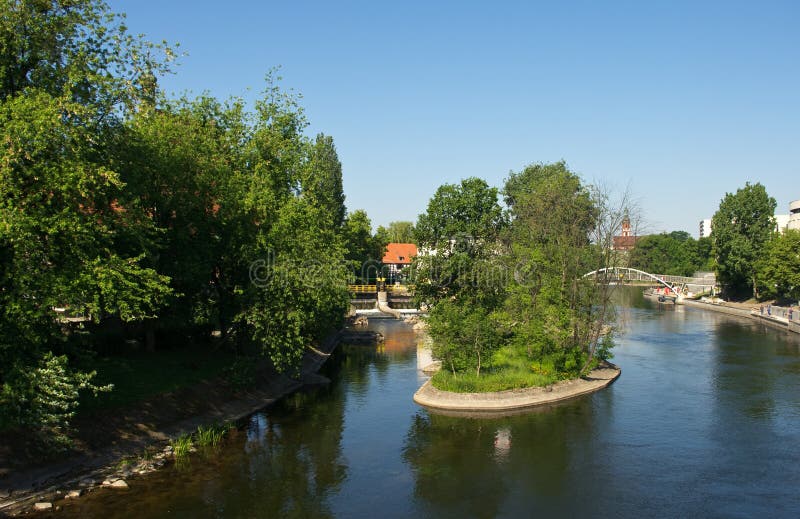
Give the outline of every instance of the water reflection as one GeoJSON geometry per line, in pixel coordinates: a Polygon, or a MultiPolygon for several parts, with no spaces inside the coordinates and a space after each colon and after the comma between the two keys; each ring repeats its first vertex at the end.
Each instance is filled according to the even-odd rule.
{"type": "Polygon", "coordinates": [[[620,317],[628,333],[620,337],[614,360],[624,369],[619,380],[603,391],[556,406],[512,416],[469,418],[433,414],[413,404],[411,396],[421,383],[416,358],[416,338],[408,325],[394,321],[370,321],[370,328],[385,334],[387,341],[380,347],[344,346],[325,364],[324,372],[333,382],[310,393],[299,393],[249,420],[219,453],[194,459],[186,470],[169,469],[149,477],[132,480],[131,491],[123,494],[102,490],[74,503],[64,503],[64,517],[522,517],[537,516],[624,517],[703,517],[800,516],[800,499],[794,483],[800,476],[800,339],[747,321],[692,309],[659,307],[641,297],[641,289],[619,290],[620,317]]]}
{"type": "Polygon", "coordinates": [[[409,430],[403,451],[404,458],[412,468],[415,477],[414,495],[426,515],[438,517],[493,517],[511,514],[556,513],[559,501],[570,488],[570,473],[573,468],[590,466],[596,453],[593,448],[585,449],[586,442],[592,443],[594,407],[586,401],[575,401],[540,410],[498,418],[466,418],[423,412],[416,416],[409,430]]]}

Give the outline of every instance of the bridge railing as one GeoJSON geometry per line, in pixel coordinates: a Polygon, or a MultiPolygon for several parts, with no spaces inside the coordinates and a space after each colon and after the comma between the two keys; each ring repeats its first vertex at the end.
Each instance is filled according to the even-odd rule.
{"type": "Polygon", "coordinates": [[[376,285],[372,284],[372,285],[365,284],[367,285],[348,285],[348,290],[352,293],[376,293],[376,285]]]}
{"type": "MultiPolygon", "coordinates": [[[[377,289],[375,284],[352,284],[348,286],[348,291],[352,293],[375,293],[377,289]]],[[[403,294],[413,292],[413,285],[386,285],[385,290],[389,293],[403,294]]]]}
{"type": "Polygon", "coordinates": [[[715,285],[715,279],[710,277],[696,277],[680,276],[661,274],[651,274],[640,270],[627,267],[609,267],[591,272],[585,275],[587,276],[592,275],[603,278],[609,282],[647,282],[663,284],[671,288],[684,285],[706,286],[710,287],[715,285]]]}

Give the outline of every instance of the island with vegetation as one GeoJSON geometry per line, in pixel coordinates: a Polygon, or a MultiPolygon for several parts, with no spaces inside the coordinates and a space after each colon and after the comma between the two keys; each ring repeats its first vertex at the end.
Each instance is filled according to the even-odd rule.
{"type": "MultiPolygon", "coordinates": [[[[430,201],[426,212],[419,217],[415,231],[421,253],[414,263],[417,299],[429,307],[428,328],[432,341],[432,355],[441,362],[441,368],[428,383],[438,390],[457,393],[483,393],[551,386],[559,382],[584,378],[597,368],[615,369],[608,362],[613,344],[613,307],[608,279],[585,274],[613,265],[617,258],[610,244],[626,213],[625,198],[615,203],[608,192],[585,183],[562,162],[553,164],[535,164],[509,176],[502,191],[475,177],[440,187],[430,201]],[[505,209],[499,204],[502,193],[505,209]]],[[[424,404],[436,407],[429,399],[424,404]]]]}

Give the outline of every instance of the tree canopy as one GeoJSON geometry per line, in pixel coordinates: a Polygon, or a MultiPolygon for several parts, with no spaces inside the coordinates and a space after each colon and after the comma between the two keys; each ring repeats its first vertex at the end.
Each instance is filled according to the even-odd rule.
{"type": "Polygon", "coordinates": [[[220,329],[225,346],[243,355],[262,355],[279,371],[295,374],[306,347],[321,340],[341,323],[348,304],[346,248],[352,246],[342,187],[342,168],[331,136],[305,137],[308,123],[295,95],[283,91],[271,71],[252,114],[238,98],[223,103],[211,97],[168,99],[157,90],[157,76],[169,70],[172,49],[127,34],[123,19],[98,0],[50,1],[1,0],[0,11],[0,284],[0,430],[27,427],[56,449],[68,444],[68,426],[81,392],[111,389],[91,385],[94,374],[80,363],[106,342],[135,336],[155,348],[162,337],[178,336],[196,340],[220,329]]]}
{"type": "Polygon", "coordinates": [[[763,252],[763,248],[775,231],[774,213],[776,206],[775,199],[768,195],[763,185],[746,183],[745,187],[738,189],[736,193],[727,193],[721,202],[718,211],[713,215],[712,226],[713,253],[716,261],[718,282],[722,285],[724,291],[731,296],[739,296],[749,293],[758,298],[758,287],[755,264],[763,252]]]}
{"type": "Polygon", "coordinates": [[[478,378],[484,369],[505,368],[503,388],[515,387],[531,375],[555,378],[576,376],[608,355],[607,322],[611,314],[606,285],[582,275],[605,265],[604,238],[596,235],[609,218],[605,205],[564,163],[535,164],[510,175],[502,191],[508,208],[504,215],[497,200],[498,190],[475,178],[441,186],[428,204],[428,211],[419,217],[416,232],[422,252],[417,259],[417,297],[430,306],[430,329],[433,352],[450,374],[448,380],[471,371],[478,378]]]}
{"type": "Polygon", "coordinates": [[[800,299],[800,230],[787,230],[782,234],[775,234],[767,241],[761,254],[755,263],[756,275],[759,293],[762,297],[782,299],[791,304],[797,304],[800,299]]]}
{"type": "Polygon", "coordinates": [[[642,236],[638,238],[634,248],[630,251],[628,259],[630,267],[656,274],[662,274],[682,276],[691,276],[697,271],[703,271],[712,270],[710,249],[711,245],[711,238],[706,237],[695,241],[686,231],[672,231],[674,232],[642,236]]]}
{"type": "Polygon", "coordinates": [[[376,232],[376,237],[385,244],[392,243],[415,243],[415,230],[414,223],[409,221],[394,221],[389,223],[388,227],[379,226],[376,232]]]}

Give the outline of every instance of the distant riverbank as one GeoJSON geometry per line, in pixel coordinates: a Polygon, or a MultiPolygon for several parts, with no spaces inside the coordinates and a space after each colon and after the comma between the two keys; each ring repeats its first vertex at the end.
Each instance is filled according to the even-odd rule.
{"type": "Polygon", "coordinates": [[[770,327],[796,333],[800,333],[800,315],[794,315],[792,320],[774,315],[766,310],[756,313],[756,307],[750,304],[723,302],[717,303],[689,300],[683,300],[677,301],[677,304],[725,314],[757,321],[770,327]]]}

